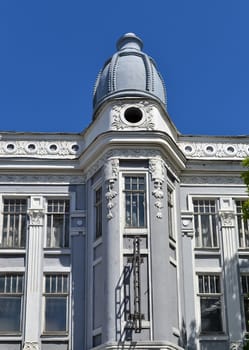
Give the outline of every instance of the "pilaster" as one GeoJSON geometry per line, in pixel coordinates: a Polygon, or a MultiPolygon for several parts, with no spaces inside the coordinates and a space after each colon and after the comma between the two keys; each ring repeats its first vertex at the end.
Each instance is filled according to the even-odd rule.
{"type": "Polygon", "coordinates": [[[223,250],[224,270],[224,280],[226,295],[225,294],[226,303],[228,326],[230,341],[230,345],[234,344],[238,342],[242,339],[241,318],[241,309],[239,285],[238,262],[236,238],[235,225],[235,216],[232,203],[232,198],[226,198],[224,197],[220,199],[220,208],[219,212],[221,224],[221,237],[223,250]]]}
{"type": "Polygon", "coordinates": [[[44,210],[43,197],[39,196],[31,196],[30,200],[30,204],[28,212],[29,218],[28,239],[27,262],[27,293],[26,312],[25,337],[24,350],[40,350],[41,317],[41,307],[42,285],[42,262],[43,242],[44,236],[43,232],[44,216],[44,210]]]}

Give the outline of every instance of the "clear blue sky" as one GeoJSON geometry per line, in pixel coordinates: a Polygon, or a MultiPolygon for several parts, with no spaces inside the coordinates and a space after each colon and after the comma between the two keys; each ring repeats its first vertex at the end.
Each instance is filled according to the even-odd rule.
{"type": "Polygon", "coordinates": [[[249,0],[130,0],[120,1],[109,0],[103,1],[83,0],[0,0],[0,131],[80,132],[90,123],[92,115],[92,95],[95,79],[104,62],[115,52],[117,39],[126,32],[134,32],[143,39],[145,51],[154,58],[166,83],[168,98],[168,112],[179,131],[184,134],[237,135],[249,135],[249,0]]]}

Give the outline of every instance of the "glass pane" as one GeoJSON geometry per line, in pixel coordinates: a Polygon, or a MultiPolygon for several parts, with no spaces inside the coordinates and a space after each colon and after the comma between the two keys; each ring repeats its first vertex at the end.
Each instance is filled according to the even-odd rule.
{"type": "Polygon", "coordinates": [[[60,215],[56,215],[56,213],[53,217],[53,226],[52,231],[53,233],[51,239],[53,243],[52,246],[55,247],[62,247],[63,245],[63,216],[59,214],[60,215]]]}
{"type": "Polygon", "coordinates": [[[201,228],[202,232],[203,246],[206,247],[211,247],[211,239],[210,235],[209,220],[209,216],[207,215],[202,215],[201,218],[201,228]]]}
{"type": "Polygon", "coordinates": [[[248,333],[249,331],[249,302],[248,298],[245,298],[244,301],[244,307],[245,319],[246,329],[248,333]]]}
{"type": "Polygon", "coordinates": [[[46,301],[45,322],[45,331],[50,332],[62,331],[66,331],[67,329],[67,324],[66,320],[67,316],[66,317],[67,311],[67,298],[65,297],[46,297],[46,301]]]}
{"type": "Polygon", "coordinates": [[[221,309],[220,297],[211,297],[209,298],[201,298],[201,328],[202,332],[221,332],[222,330],[221,309]]]}
{"type": "Polygon", "coordinates": [[[20,332],[20,324],[21,302],[21,298],[11,297],[4,297],[0,298],[0,332],[20,332]]]}

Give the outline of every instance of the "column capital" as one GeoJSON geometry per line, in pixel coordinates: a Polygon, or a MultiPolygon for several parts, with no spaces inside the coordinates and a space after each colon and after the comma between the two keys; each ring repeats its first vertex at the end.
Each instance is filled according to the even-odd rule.
{"type": "Polygon", "coordinates": [[[30,201],[30,205],[27,213],[28,213],[30,220],[30,225],[33,226],[39,226],[43,225],[43,218],[45,214],[43,197],[41,196],[31,196],[30,201]]]}
{"type": "Polygon", "coordinates": [[[221,221],[222,228],[223,227],[234,227],[235,225],[235,216],[234,212],[226,210],[221,210],[220,209],[219,214],[221,221]]]}
{"type": "Polygon", "coordinates": [[[40,350],[39,344],[36,342],[26,342],[23,347],[23,350],[40,350]]]}

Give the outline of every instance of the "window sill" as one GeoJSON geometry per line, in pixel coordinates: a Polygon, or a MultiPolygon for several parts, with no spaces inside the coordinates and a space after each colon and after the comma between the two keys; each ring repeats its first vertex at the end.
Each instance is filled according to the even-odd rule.
{"type": "Polygon", "coordinates": [[[70,255],[71,253],[71,249],[69,248],[44,248],[44,254],[49,255],[59,255],[57,254],[64,255],[70,255]]]}
{"type": "Polygon", "coordinates": [[[226,334],[222,332],[213,333],[209,332],[211,333],[201,333],[199,334],[200,340],[201,341],[207,341],[222,340],[220,341],[224,340],[225,341],[229,339],[229,338],[226,334]]]}
{"type": "Polygon", "coordinates": [[[55,340],[59,339],[57,340],[68,340],[69,336],[69,333],[67,332],[45,332],[41,334],[41,338],[44,340],[44,339],[48,339],[51,340],[51,339],[55,340]]]}
{"type": "Polygon", "coordinates": [[[14,254],[12,255],[16,254],[14,255],[18,254],[22,255],[26,254],[26,249],[24,248],[0,248],[0,254],[14,254]]]}

